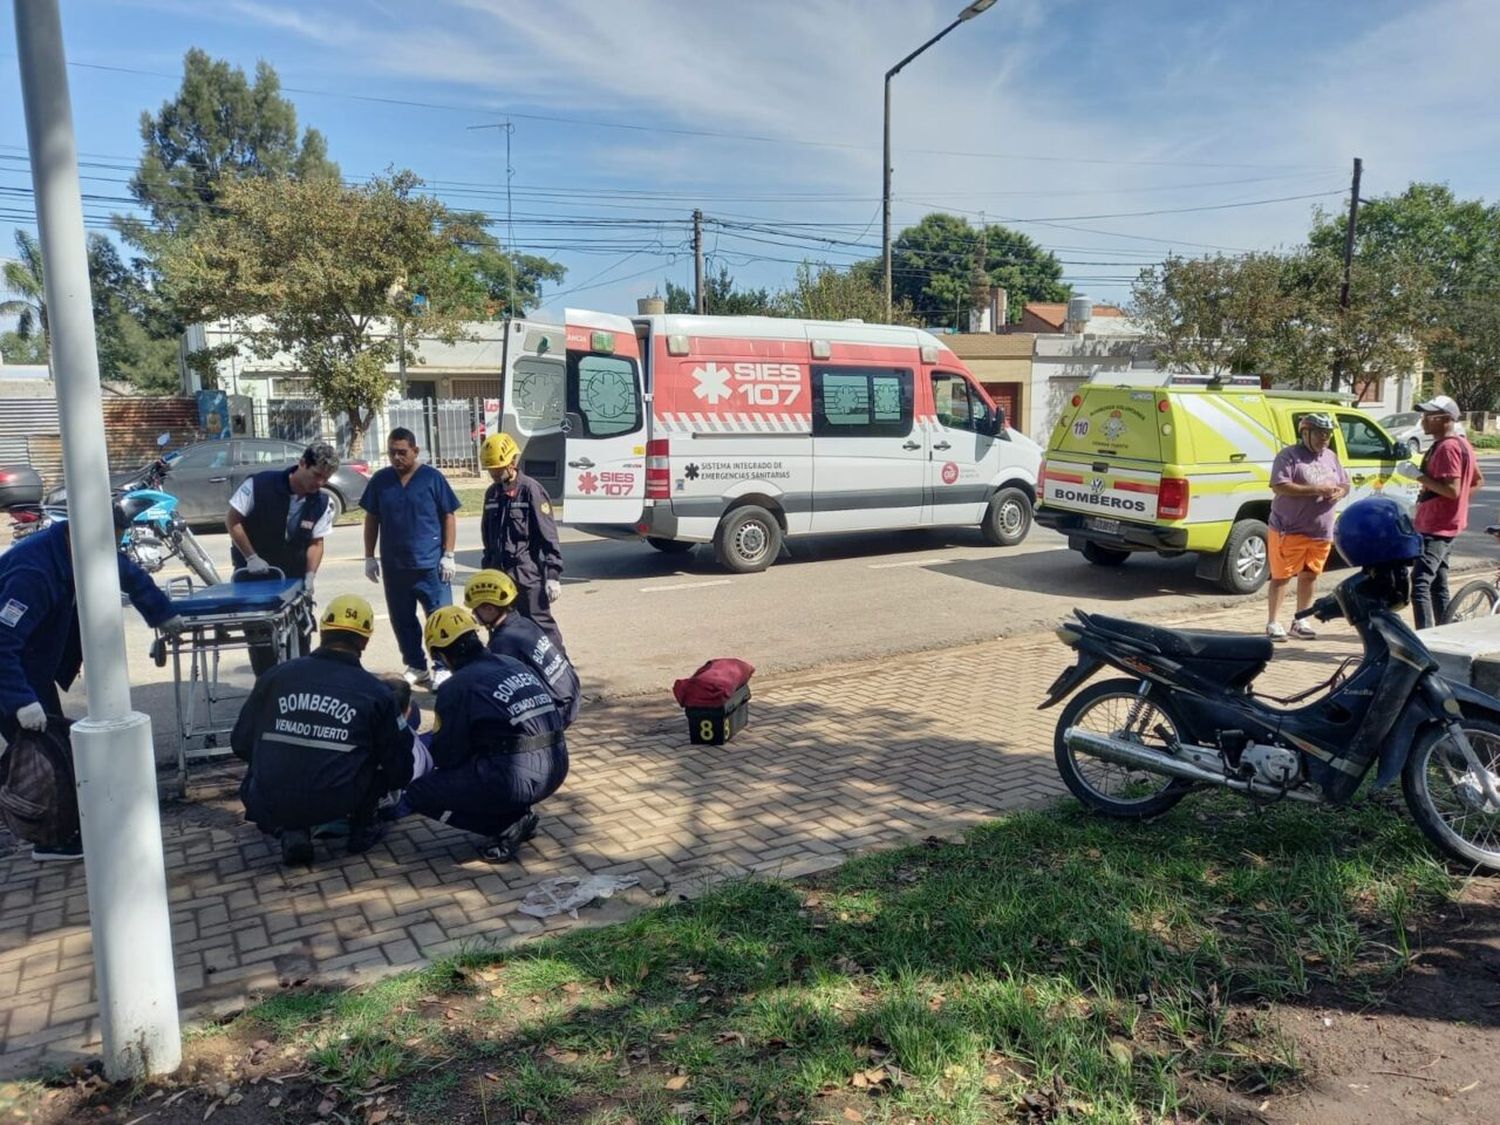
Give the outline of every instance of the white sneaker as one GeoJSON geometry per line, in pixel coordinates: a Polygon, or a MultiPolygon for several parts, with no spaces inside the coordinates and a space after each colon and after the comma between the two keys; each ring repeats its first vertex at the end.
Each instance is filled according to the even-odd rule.
{"type": "Polygon", "coordinates": [[[1289,631],[1289,635],[1295,638],[1308,640],[1316,638],[1317,634],[1314,629],[1301,620],[1295,620],[1289,631]]]}
{"type": "Polygon", "coordinates": [[[1285,642],[1288,638],[1287,630],[1278,622],[1269,622],[1266,627],[1266,635],[1272,642],[1285,642]]]}
{"type": "Polygon", "coordinates": [[[407,683],[413,686],[423,686],[431,683],[430,675],[427,669],[408,666],[404,669],[403,676],[407,683]]]}
{"type": "Polygon", "coordinates": [[[445,668],[434,669],[431,675],[431,686],[434,691],[451,677],[452,674],[450,670],[445,668]]]}

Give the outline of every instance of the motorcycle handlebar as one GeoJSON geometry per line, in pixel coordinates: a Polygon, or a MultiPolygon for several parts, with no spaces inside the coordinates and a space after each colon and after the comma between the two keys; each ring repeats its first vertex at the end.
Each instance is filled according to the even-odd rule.
{"type": "Polygon", "coordinates": [[[1294,620],[1299,620],[1314,615],[1320,621],[1330,621],[1343,617],[1342,607],[1336,598],[1331,595],[1326,595],[1316,600],[1309,608],[1294,613],[1294,620]]]}

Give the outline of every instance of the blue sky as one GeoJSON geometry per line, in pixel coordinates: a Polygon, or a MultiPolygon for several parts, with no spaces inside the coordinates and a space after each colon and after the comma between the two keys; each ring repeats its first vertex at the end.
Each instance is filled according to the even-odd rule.
{"type": "MultiPolygon", "coordinates": [[[[878,254],[882,73],[955,16],[962,0],[758,0],[754,3],[580,0],[299,0],[62,0],[70,79],[88,193],[118,197],[140,150],[138,117],[176,92],[184,51],[195,45],[251,71],[259,58],[274,65],[304,124],[319,127],[348,179],[409,167],[452,205],[486,210],[506,237],[505,134],[475,127],[511,121],[511,227],[516,247],[563,261],[568,279],[547,290],[547,303],[633,312],[635,298],[692,280],[687,217],[696,206],[705,212],[711,269],[725,264],[741,284],[782,286],[802,258],[840,263],[878,254]]],[[[1464,197],[1497,197],[1500,6],[1490,0],[1192,1],[1002,0],[909,65],[893,82],[894,182],[896,230],[935,208],[1011,224],[1057,252],[1078,292],[1122,300],[1137,269],[1165,254],[1288,247],[1304,239],[1314,206],[1341,209],[1354,155],[1365,158],[1365,197],[1398,191],[1413,179],[1445,181],[1464,197]]],[[[0,220],[6,231],[31,209],[13,25],[5,19],[0,30],[0,220]]],[[[85,206],[95,220],[120,207],[106,199],[85,206]]]]}

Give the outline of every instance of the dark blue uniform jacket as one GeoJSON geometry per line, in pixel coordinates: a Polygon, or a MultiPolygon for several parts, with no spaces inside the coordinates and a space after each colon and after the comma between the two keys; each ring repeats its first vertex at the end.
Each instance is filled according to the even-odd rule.
{"type": "MultiPolygon", "coordinates": [[[[76,603],[74,574],[66,523],[58,522],[18,542],[0,555],[0,722],[9,723],[20,708],[39,701],[50,711],[58,709],[57,687],[69,688],[80,670],[83,657],[76,603]]],[[[149,625],[156,626],[174,614],[169,599],[139,566],[123,554],[117,554],[120,586],[149,625]]]]}
{"type": "Polygon", "coordinates": [[[568,658],[535,622],[517,612],[510,612],[492,634],[488,646],[489,651],[497,655],[511,657],[527,665],[543,680],[563,717],[565,726],[571,724],[577,716],[581,700],[581,685],[577,674],[568,658]]]}
{"type": "Polygon", "coordinates": [[[382,794],[408,785],[413,771],[412,736],[389,688],[361,666],[356,656],[324,647],[307,656],[278,665],[261,676],[243,707],[230,740],[234,754],[251,765],[240,790],[248,818],[265,828],[306,828],[366,810],[382,794]]]}
{"type": "Polygon", "coordinates": [[[482,567],[502,570],[522,588],[539,588],[546,580],[559,580],[563,572],[563,561],[550,500],[544,488],[530,477],[519,475],[511,492],[498,482],[491,485],[485,495],[481,529],[483,549],[482,567]]]}

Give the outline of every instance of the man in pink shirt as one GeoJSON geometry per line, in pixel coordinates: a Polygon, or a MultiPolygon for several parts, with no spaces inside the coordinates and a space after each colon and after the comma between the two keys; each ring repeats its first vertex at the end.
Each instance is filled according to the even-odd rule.
{"type": "Polygon", "coordinates": [[[1443,622],[1448,606],[1448,559],[1454,538],[1467,526],[1470,492],[1484,482],[1473,450],[1466,438],[1454,432],[1461,412],[1452,397],[1441,395],[1418,405],[1424,431],[1432,440],[1419,468],[1418,482],[1421,487],[1413,522],[1423,539],[1423,554],[1414,566],[1412,580],[1412,603],[1416,627],[1420,630],[1443,622]]]}

